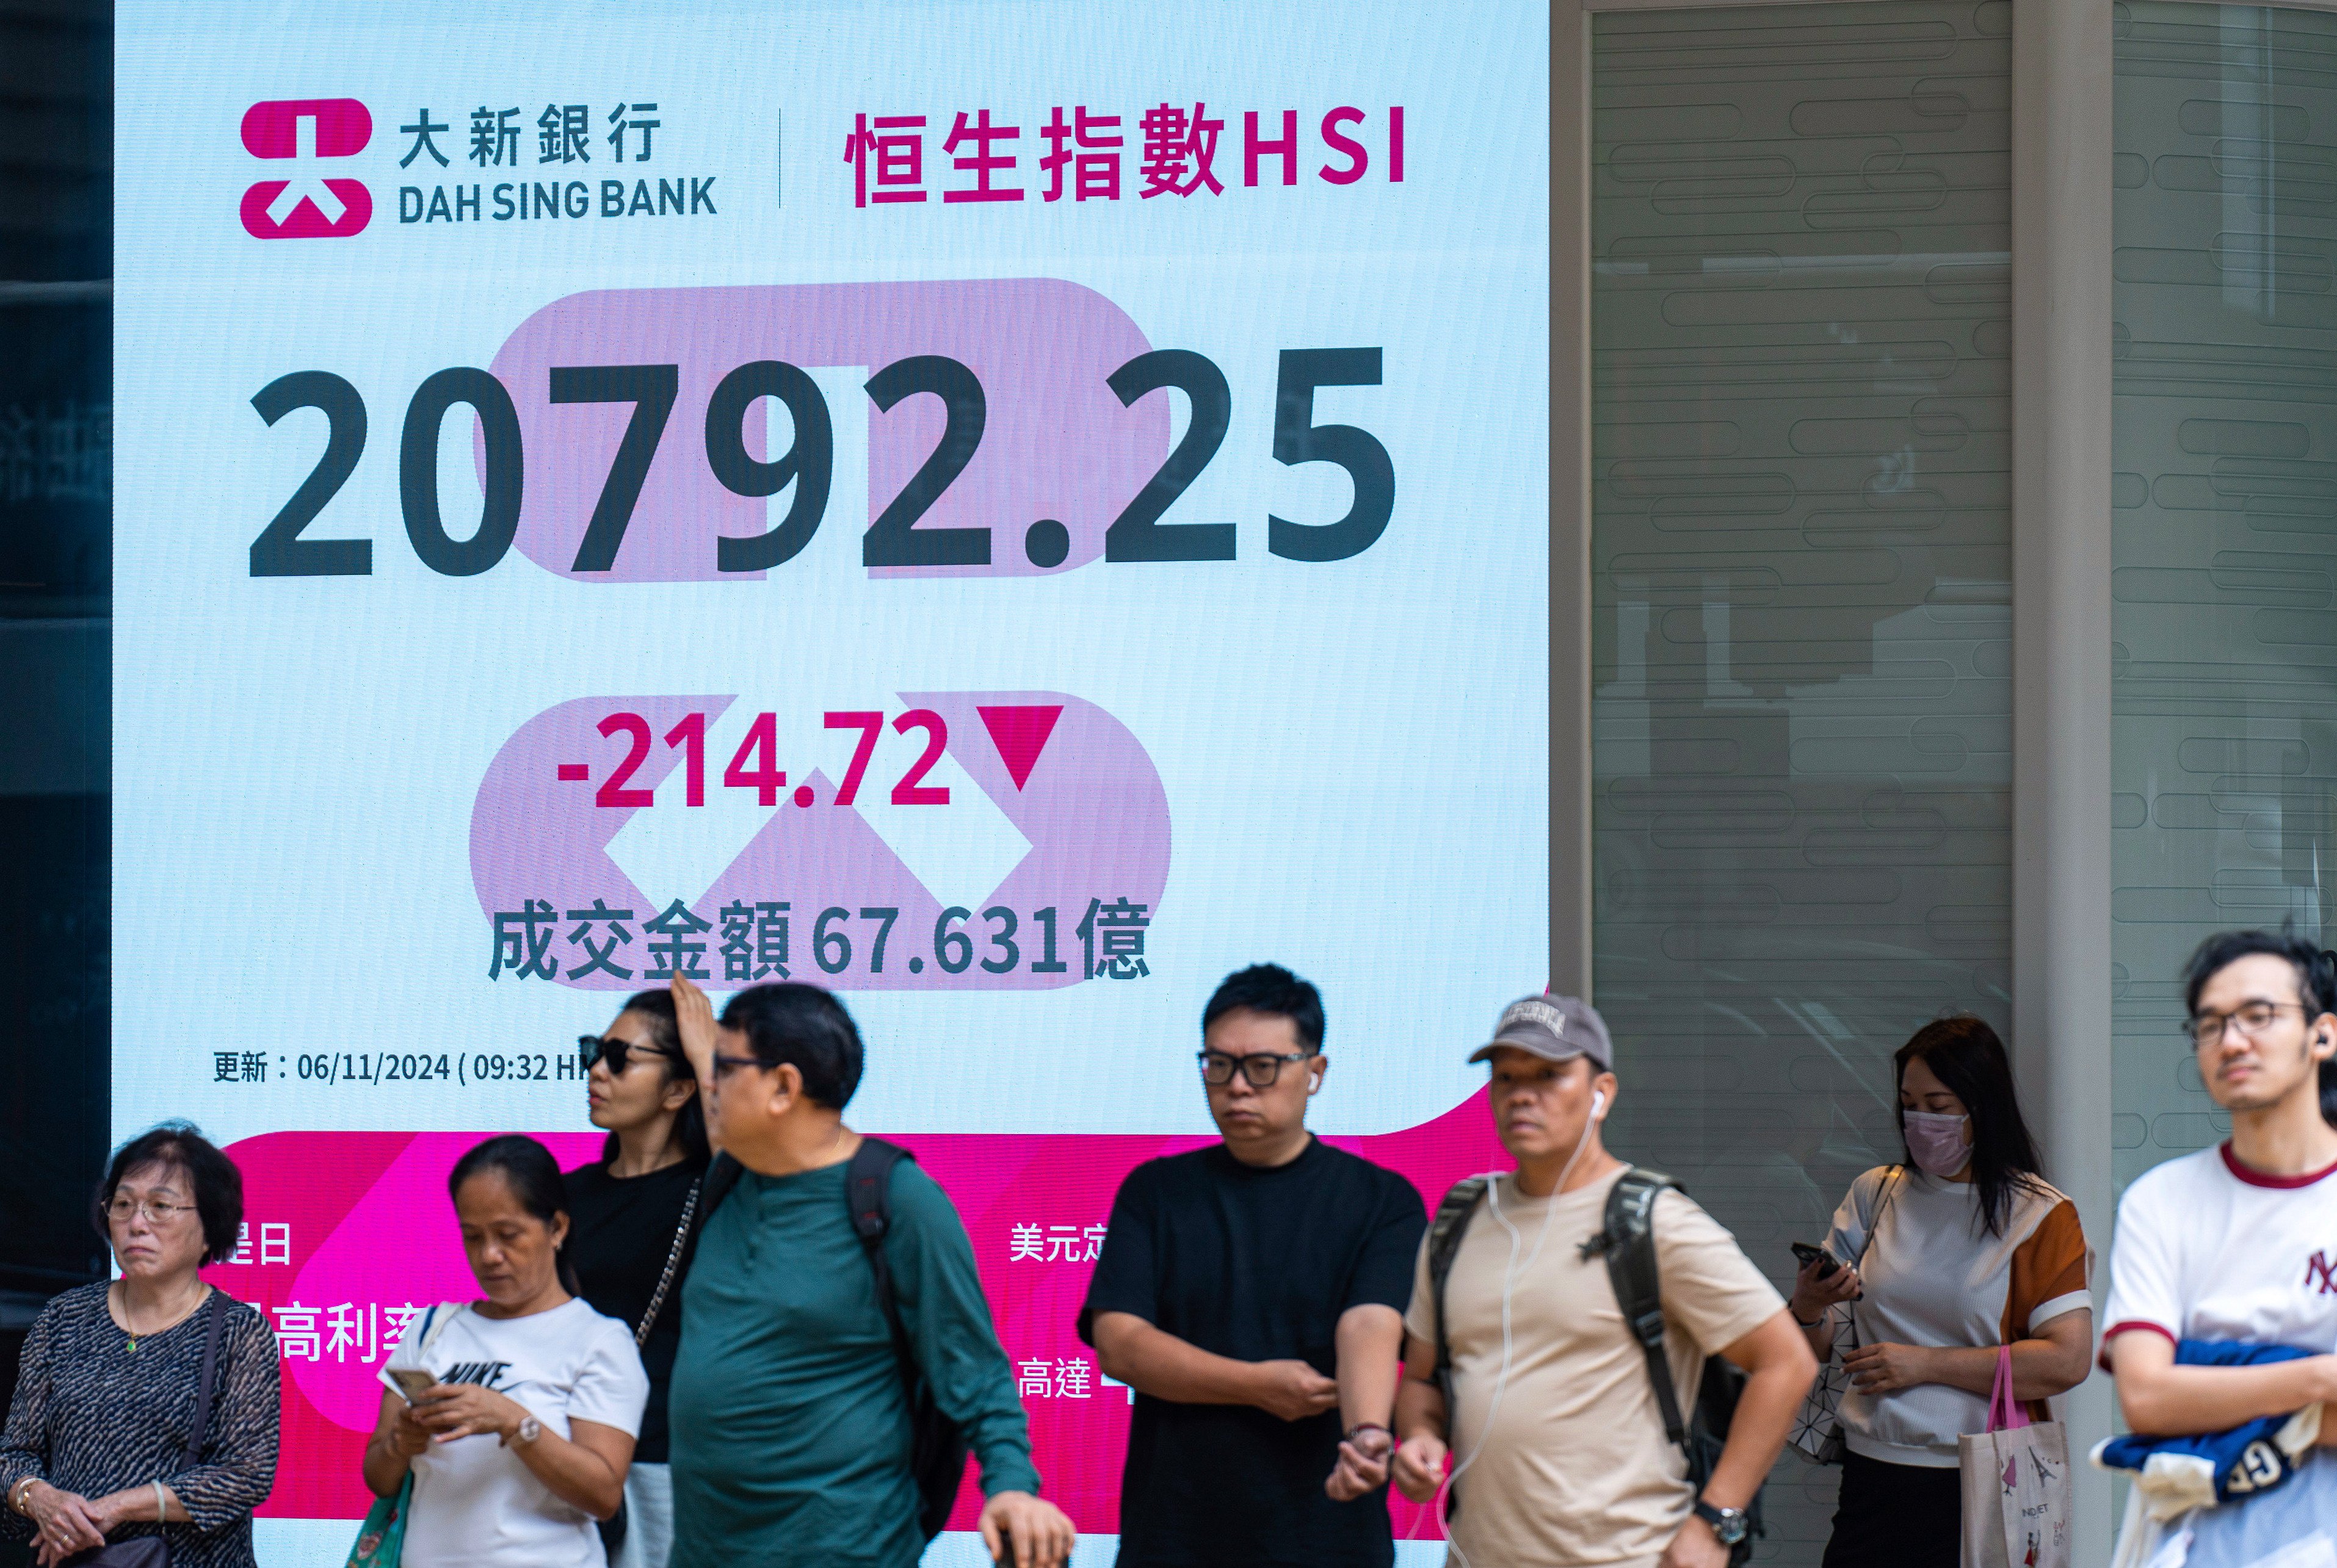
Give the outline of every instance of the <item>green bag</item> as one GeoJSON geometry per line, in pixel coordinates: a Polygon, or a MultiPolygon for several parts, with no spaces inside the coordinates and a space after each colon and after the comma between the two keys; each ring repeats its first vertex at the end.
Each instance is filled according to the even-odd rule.
{"type": "Polygon", "coordinates": [[[413,1478],[410,1468],[396,1498],[377,1498],[367,1512],[345,1568],[398,1568],[407,1514],[413,1489],[413,1478]]]}

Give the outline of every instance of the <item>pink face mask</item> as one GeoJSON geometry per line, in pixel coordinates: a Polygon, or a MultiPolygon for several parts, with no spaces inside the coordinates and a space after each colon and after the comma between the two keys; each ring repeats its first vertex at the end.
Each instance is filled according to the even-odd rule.
{"type": "Polygon", "coordinates": [[[1918,1166],[1933,1176],[1946,1178],[1961,1170],[1970,1158],[1970,1148],[1964,1137],[1969,1117],[1909,1111],[1902,1113],[1905,1140],[1912,1158],[1918,1166]]]}

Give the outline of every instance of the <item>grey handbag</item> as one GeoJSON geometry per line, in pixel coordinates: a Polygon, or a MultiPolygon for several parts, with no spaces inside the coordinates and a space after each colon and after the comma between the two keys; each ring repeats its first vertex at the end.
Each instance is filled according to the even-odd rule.
{"type": "MultiPolygon", "coordinates": [[[[1788,1438],[1792,1446],[1817,1465],[1841,1465],[1847,1448],[1839,1418],[1839,1403],[1851,1386],[1843,1358],[1859,1345],[1850,1302],[1843,1301],[1826,1310],[1832,1339],[1832,1353],[1797,1412],[1788,1438]]],[[[1868,1225],[1853,1268],[1860,1267],[1904,1175],[1903,1166],[1893,1166],[1873,1219],[1868,1225]]]]}

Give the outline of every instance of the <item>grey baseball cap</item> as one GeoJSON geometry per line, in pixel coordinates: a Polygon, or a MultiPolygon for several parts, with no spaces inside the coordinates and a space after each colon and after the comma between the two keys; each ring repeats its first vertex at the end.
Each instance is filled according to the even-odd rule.
{"type": "Polygon", "coordinates": [[[1544,993],[1522,998],[1508,1006],[1501,1014],[1491,1040],[1470,1056],[1472,1064],[1488,1059],[1500,1047],[1514,1047],[1555,1063],[1579,1056],[1589,1057],[1600,1071],[1613,1072],[1613,1054],[1610,1037],[1600,1016],[1589,1004],[1579,998],[1544,993]]]}

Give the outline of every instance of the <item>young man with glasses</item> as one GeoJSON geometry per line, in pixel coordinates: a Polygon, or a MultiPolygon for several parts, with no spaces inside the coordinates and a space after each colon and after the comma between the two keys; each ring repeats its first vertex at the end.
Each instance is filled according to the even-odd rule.
{"type": "MultiPolygon", "coordinates": [[[[2287,930],[2226,932],[2206,940],[2185,966],[2185,1028],[2206,1094],[2231,1116],[2228,1142],[2156,1165],[2130,1184],[2119,1204],[2102,1357],[2115,1375],[2124,1417],[2133,1432],[2163,1437],[2213,1434],[2337,1399],[2337,961],[2287,930]],[[2316,1351],[2299,1359],[2253,1365],[2195,1365],[2191,1340],[2316,1351]]],[[[2271,1467],[2254,1477],[2259,1498],[2203,1508],[2175,1525],[2191,1530],[2190,1568],[2215,1568],[2270,1558],[2293,1523],[2301,1540],[2337,1514],[2337,1462],[2305,1448],[2277,1487],[2263,1487],[2271,1467]]],[[[2320,1443],[2337,1444],[2337,1421],[2322,1420],[2320,1443]]],[[[2297,1562],[2330,1560],[2325,1538],[2317,1554],[2297,1562]]]]}
{"type": "Polygon", "coordinates": [[[1426,1213],[1418,1193],[1400,1176],[1317,1141],[1304,1125],[1309,1099],[1325,1083],[1324,1013],[1316,989],[1277,965],[1258,965],[1228,977],[1203,1009],[1200,1074],[1220,1144],[1139,1165],[1120,1186],[1079,1327],[1106,1373],[1136,1391],[1122,1489],[1119,1562],[1122,1568],[1329,1564],[1384,1567],[1394,1554],[1384,1496],[1404,1305],[1426,1213]]]}

